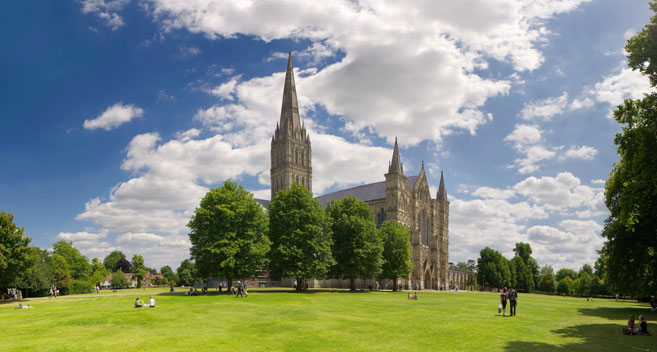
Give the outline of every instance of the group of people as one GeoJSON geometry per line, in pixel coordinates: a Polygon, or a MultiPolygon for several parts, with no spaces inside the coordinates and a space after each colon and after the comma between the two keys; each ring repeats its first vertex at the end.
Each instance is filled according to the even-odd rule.
{"type": "Polygon", "coordinates": [[[414,296],[413,294],[412,296],[410,292],[409,291],[407,298],[409,300],[418,300],[419,298],[417,292],[415,292],[414,296]]]}
{"type": "Polygon", "coordinates": [[[236,299],[238,297],[248,297],[248,286],[246,282],[242,285],[241,281],[237,281],[236,287],[235,285],[232,289],[233,296],[234,294],[236,299]]]}
{"type": "Polygon", "coordinates": [[[500,300],[501,308],[503,316],[505,316],[506,307],[508,301],[510,306],[510,316],[516,316],[517,296],[517,292],[514,288],[510,288],[507,292],[507,287],[504,287],[500,295],[500,300]]]}
{"type": "Polygon", "coordinates": [[[201,288],[201,290],[199,293],[198,289],[190,287],[190,290],[185,294],[189,296],[193,296],[206,295],[207,293],[207,288],[205,287],[201,288]]]}
{"type": "Polygon", "coordinates": [[[154,296],[151,296],[148,302],[148,304],[144,304],[140,299],[138,296],[136,299],[134,305],[135,308],[140,308],[147,307],[154,308],[155,306],[155,301],[153,297],[154,296]]]}
{"type": "Polygon", "coordinates": [[[623,333],[627,335],[651,335],[647,328],[647,323],[643,315],[639,315],[639,326],[638,330],[635,326],[635,320],[634,315],[630,315],[627,328],[623,328],[623,333]]]}
{"type": "Polygon", "coordinates": [[[51,298],[55,298],[59,296],[59,289],[54,285],[50,288],[49,293],[49,297],[51,298]]]}

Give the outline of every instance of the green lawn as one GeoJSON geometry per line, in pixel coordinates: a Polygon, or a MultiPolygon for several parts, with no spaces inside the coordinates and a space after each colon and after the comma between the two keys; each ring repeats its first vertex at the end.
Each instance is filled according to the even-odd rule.
{"type": "Polygon", "coordinates": [[[651,313],[646,305],[608,300],[588,302],[584,299],[524,294],[520,294],[517,317],[509,318],[497,314],[498,294],[487,293],[419,292],[420,301],[408,301],[405,293],[377,292],[355,293],[341,292],[337,293],[321,292],[301,294],[284,291],[262,292],[252,289],[249,298],[237,299],[227,295],[215,295],[192,297],[183,296],[182,289],[171,295],[163,289],[148,289],[70,297],[29,299],[24,302],[33,305],[33,309],[16,310],[17,303],[0,304],[0,351],[181,351],[231,351],[244,350],[277,351],[376,350],[380,351],[497,350],[532,351],[646,351],[657,350],[657,336],[625,336],[620,332],[630,314],[647,316],[650,331],[657,330],[656,313],[651,313]],[[156,295],[157,308],[132,309],[137,294],[145,301],[152,295],[156,295]]]}

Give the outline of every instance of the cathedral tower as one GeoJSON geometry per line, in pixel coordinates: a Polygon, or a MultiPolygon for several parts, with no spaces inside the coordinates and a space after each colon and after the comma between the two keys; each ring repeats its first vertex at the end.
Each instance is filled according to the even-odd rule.
{"type": "Polygon", "coordinates": [[[294,77],[290,53],[288,58],[287,69],[285,79],[280,119],[271,142],[271,167],[270,171],[271,183],[271,198],[274,198],[278,191],[290,189],[292,185],[297,184],[302,185],[312,192],[311,142],[305,128],[300,121],[294,77]]]}

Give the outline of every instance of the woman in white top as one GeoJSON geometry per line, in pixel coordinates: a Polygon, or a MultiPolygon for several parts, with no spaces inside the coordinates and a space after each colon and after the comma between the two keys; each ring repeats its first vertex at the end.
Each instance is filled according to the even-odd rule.
{"type": "Polygon", "coordinates": [[[149,307],[155,307],[155,301],[152,295],[149,300],[149,307]]]}

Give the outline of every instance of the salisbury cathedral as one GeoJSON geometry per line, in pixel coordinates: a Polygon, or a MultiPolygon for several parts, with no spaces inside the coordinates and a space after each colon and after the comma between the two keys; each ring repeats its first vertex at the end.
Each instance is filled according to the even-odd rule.
{"type": "MultiPolygon", "coordinates": [[[[316,198],[325,206],[329,200],[342,198],[351,195],[369,204],[374,214],[377,227],[385,220],[395,220],[405,225],[411,232],[412,261],[415,265],[407,280],[400,282],[405,288],[416,289],[424,288],[437,289],[441,286],[450,287],[460,281],[453,277],[459,273],[448,270],[449,220],[449,204],[442,173],[436,197],[432,199],[423,164],[419,174],[411,176],[404,175],[403,165],[400,160],[399,150],[396,139],[393,154],[383,181],[359,186],[323,195],[316,198]]],[[[300,119],[291,57],[288,57],[280,119],[271,141],[271,194],[272,200],[278,191],[288,189],[294,184],[302,185],[312,192],[312,165],[310,137],[300,119]]],[[[311,286],[328,287],[343,287],[342,280],[315,280],[311,286]]]]}

